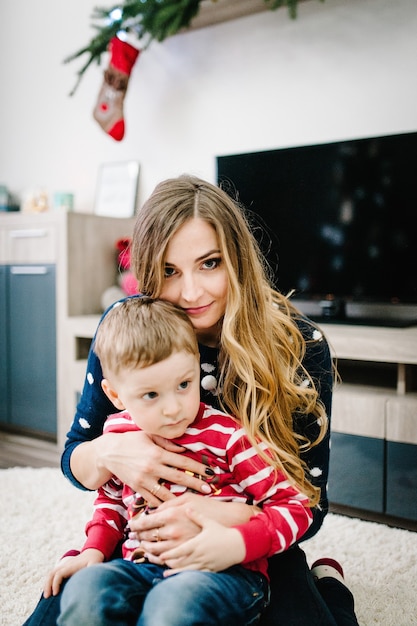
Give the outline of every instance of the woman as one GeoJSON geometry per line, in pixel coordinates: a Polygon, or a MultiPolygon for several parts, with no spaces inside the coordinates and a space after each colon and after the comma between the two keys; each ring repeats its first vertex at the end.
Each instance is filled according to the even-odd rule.
{"type": "MultiPolygon", "coordinates": [[[[291,475],[297,471],[299,454],[305,465],[305,472],[297,478],[309,493],[315,491],[318,504],[313,510],[314,521],[304,539],[318,532],[328,508],[326,489],[329,454],[329,422],[333,379],[331,359],[327,343],[318,329],[298,312],[287,298],[272,288],[266,267],[242,209],[221,189],[198,178],[182,176],[160,183],[138,214],[132,241],[132,265],[141,292],[151,297],[164,299],[183,308],[192,321],[199,343],[202,375],[201,384],[202,400],[238,416],[251,437],[259,436],[280,451],[285,470],[291,475]]],[[[95,490],[114,475],[137,491],[153,505],[160,505],[158,511],[135,522],[134,528],[157,560],[158,554],[194,536],[201,530],[185,513],[190,504],[199,514],[231,526],[247,521],[253,514],[253,508],[243,504],[216,502],[189,492],[176,499],[159,483],[160,479],[185,485],[191,490],[207,493],[207,485],[201,477],[210,476],[212,470],[181,455],[181,450],[160,439],[152,441],[142,433],[101,434],[106,416],[114,409],[101,390],[101,366],[94,353],[90,352],[84,389],[62,458],[62,467],[66,476],[79,487],[95,490]],[[157,528],[159,541],[151,543],[157,528]]],[[[271,602],[261,624],[356,624],[351,593],[340,581],[325,576],[316,586],[301,549],[297,546],[270,559],[271,602]]],[[[216,541],[205,545],[209,566],[216,562],[216,541]]],[[[30,624],[53,623],[34,619],[30,624]]]]}

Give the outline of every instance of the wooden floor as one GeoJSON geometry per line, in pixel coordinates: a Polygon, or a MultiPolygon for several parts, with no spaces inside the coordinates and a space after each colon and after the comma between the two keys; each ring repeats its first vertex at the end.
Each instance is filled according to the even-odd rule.
{"type": "Polygon", "coordinates": [[[0,432],[0,469],[19,466],[24,467],[60,467],[60,460],[61,452],[56,444],[39,439],[32,438],[0,432]]]}

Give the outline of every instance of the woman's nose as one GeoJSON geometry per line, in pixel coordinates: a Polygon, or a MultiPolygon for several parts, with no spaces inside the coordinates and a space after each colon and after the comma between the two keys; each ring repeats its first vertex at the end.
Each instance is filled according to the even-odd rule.
{"type": "Polygon", "coordinates": [[[188,302],[196,302],[202,293],[202,288],[197,278],[193,274],[188,276],[184,276],[182,282],[181,295],[183,299],[188,302]]]}

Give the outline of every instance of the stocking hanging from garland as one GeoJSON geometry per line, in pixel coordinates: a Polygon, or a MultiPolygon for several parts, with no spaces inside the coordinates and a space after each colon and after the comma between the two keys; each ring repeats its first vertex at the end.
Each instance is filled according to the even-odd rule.
{"type": "MultiPolygon", "coordinates": [[[[78,73],[78,79],[70,95],[74,94],[83,75],[93,61],[99,62],[103,53],[110,52],[110,59],[93,113],[94,118],[105,132],[117,141],[121,141],[125,133],[123,106],[131,71],[140,52],[146,49],[152,41],[160,42],[191,26],[192,21],[199,13],[200,5],[207,4],[208,0],[121,0],[118,5],[107,8],[95,7],[92,18],[97,22],[94,26],[97,32],[88,44],[64,60],[67,63],[88,53],[88,59],[78,73]],[[126,38],[134,38],[134,43],[141,42],[140,48],[122,40],[126,38]]],[[[290,16],[295,19],[297,12],[297,4],[302,0],[264,0],[271,10],[277,9],[284,4],[288,7],[290,16]]]]}
{"type": "Polygon", "coordinates": [[[109,46],[110,58],[108,67],[104,73],[104,78],[93,113],[93,117],[107,134],[117,141],[121,141],[125,133],[125,127],[123,107],[130,75],[140,51],[128,43],[114,36],[110,41],[109,46]]]}

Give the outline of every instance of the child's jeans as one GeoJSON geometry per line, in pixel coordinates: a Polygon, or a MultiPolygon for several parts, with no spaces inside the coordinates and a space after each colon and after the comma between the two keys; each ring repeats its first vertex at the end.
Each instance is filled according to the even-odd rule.
{"type": "Polygon", "coordinates": [[[188,626],[200,624],[211,625],[243,626],[256,624],[268,601],[269,591],[267,581],[262,575],[238,565],[217,573],[193,570],[183,572],[164,578],[163,574],[166,568],[148,563],[137,564],[123,559],[116,559],[109,562],[84,568],[71,577],[66,585],[61,598],[61,613],[57,622],[58,626],[125,626],[129,625],[146,626],[188,626]]]}

